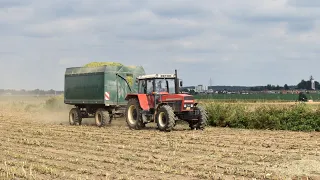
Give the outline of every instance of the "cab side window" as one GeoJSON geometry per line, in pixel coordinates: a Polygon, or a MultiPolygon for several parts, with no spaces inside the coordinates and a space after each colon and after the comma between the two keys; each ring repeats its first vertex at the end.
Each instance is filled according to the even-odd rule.
{"type": "Polygon", "coordinates": [[[142,94],[146,94],[146,89],[147,91],[146,86],[145,80],[141,80],[139,83],[139,89],[138,93],[142,94]]]}
{"type": "Polygon", "coordinates": [[[147,94],[149,94],[153,92],[153,80],[147,80],[147,94]]]}

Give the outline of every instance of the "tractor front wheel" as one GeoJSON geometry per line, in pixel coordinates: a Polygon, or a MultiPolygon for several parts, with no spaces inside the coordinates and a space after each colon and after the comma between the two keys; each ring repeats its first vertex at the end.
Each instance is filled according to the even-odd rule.
{"type": "Polygon", "coordinates": [[[102,127],[106,125],[107,122],[110,123],[110,116],[108,111],[102,108],[101,108],[97,110],[95,114],[95,120],[96,124],[98,127],[102,127]]]}
{"type": "Polygon", "coordinates": [[[160,107],[156,115],[156,122],[158,127],[160,131],[169,131],[173,130],[173,129],[175,125],[175,115],[172,108],[170,106],[166,105],[160,107]]]}
{"type": "Polygon", "coordinates": [[[201,107],[202,106],[198,106],[194,108],[196,109],[194,110],[199,110],[200,113],[198,117],[198,120],[194,121],[194,120],[189,122],[189,127],[192,129],[203,130],[207,124],[208,116],[206,111],[205,108],[201,107]]]}
{"type": "Polygon", "coordinates": [[[129,99],[126,110],[126,120],[127,124],[130,129],[134,129],[139,130],[146,126],[144,125],[146,124],[142,123],[141,112],[141,108],[138,100],[134,98],[130,98],[132,99],[129,99]]]}
{"type": "Polygon", "coordinates": [[[81,125],[82,120],[82,116],[81,112],[79,108],[72,108],[69,113],[69,121],[70,125],[81,125]]]}

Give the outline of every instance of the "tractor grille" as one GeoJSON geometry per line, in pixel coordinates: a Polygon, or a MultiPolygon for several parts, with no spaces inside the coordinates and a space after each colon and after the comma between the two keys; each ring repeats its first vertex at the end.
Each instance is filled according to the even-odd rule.
{"type": "Polygon", "coordinates": [[[188,96],[184,97],[184,100],[194,100],[194,97],[192,96],[188,96]]]}
{"type": "Polygon", "coordinates": [[[182,101],[176,101],[172,102],[167,103],[172,107],[175,112],[180,112],[181,111],[182,101]]]}

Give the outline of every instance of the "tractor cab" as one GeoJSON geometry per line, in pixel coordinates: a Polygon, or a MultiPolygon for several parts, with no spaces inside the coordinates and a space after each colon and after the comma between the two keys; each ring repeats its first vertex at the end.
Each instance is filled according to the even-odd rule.
{"type": "MultiPolygon", "coordinates": [[[[137,77],[138,89],[138,94],[178,94],[179,92],[179,83],[177,87],[176,83],[177,79],[175,75],[176,74],[152,74],[150,75],[145,75],[137,77]]],[[[182,81],[180,81],[180,86],[182,86],[182,81]]]]}

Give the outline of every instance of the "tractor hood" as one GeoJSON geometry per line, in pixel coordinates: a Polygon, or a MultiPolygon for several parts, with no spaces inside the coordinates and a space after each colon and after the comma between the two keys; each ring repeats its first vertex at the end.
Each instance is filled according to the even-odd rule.
{"type": "Polygon", "coordinates": [[[194,101],[194,97],[192,95],[184,94],[163,94],[161,99],[163,100],[161,101],[191,101],[189,102],[193,101],[192,102],[194,101]]]}

